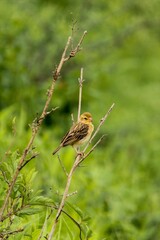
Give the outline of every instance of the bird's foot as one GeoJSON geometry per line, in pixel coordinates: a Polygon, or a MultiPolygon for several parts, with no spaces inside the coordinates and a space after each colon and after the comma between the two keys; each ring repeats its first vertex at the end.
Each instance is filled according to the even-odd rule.
{"type": "Polygon", "coordinates": [[[77,151],[77,157],[78,155],[82,158],[84,156],[84,152],[82,151],[77,151]]]}

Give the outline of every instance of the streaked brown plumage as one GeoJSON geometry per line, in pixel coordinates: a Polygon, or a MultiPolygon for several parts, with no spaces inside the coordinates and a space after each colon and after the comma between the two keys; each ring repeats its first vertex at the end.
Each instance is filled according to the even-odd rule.
{"type": "Polygon", "coordinates": [[[58,152],[61,148],[66,146],[71,145],[74,147],[80,146],[81,145],[88,141],[94,129],[94,127],[92,123],[92,117],[90,113],[89,112],[85,112],[80,116],[80,120],[70,128],[70,129],[63,138],[60,144],[57,149],[53,152],[53,155],[58,152]]]}

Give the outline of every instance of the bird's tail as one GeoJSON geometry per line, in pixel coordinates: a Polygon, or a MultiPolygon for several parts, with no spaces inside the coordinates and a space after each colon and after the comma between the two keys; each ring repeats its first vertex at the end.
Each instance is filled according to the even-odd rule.
{"type": "Polygon", "coordinates": [[[53,155],[57,153],[61,148],[62,146],[60,144],[60,146],[56,148],[54,152],[52,153],[53,155]]]}

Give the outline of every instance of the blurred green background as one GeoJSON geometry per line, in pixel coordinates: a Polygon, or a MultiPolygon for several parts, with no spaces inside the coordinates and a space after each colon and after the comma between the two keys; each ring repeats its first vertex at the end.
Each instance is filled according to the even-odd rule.
{"type": "MultiPolygon", "coordinates": [[[[75,173],[70,191],[78,190],[78,194],[68,200],[78,206],[91,217],[89,224],[92,231],[91,239],[98,240],[126,240],[160,240],[160,191],[159,187],[160,179],[160,133],[159,129],[160,121],[160,4],[158,0],[145,0],[141,1],[117,0],[113,1],[99,0],[66,0],[32,0],[1,0],[0,5],[0,92],[0,154],[2,158],[7,150],[22,152],[28,141],[31,134],[28,126],[42,110],[46,99],[46,93],[52,81],[52,72],[59,61],[68,37],[71,33],[74,24],[73,39],[74,47],[84,30],[89,31],[83,43],[83,49],[76,57],[65,64],[58,80],[50,107],[60,107],[57,111],[47,117],[40,132],[35,141],[35,146],[40,155],[25,167],[26,173],[34,168],[37,173],[33,186],[33,190],[41,189],[44,196],[55,198],[55,189],[62,193],[64,188],[66,179],[57,159],[50,154],[56,148],[63,135],[71,125],[71,112],[76,118],[78,102],[78,80],[82,66],[84,70],[84,77],[82,111],[88,111],[92,113],[95,127],[114,101],[115,106],[111,114],[102,128],[98,136],[107,132],[107,137],[75,173]],[[12,121],[16,122],[16,138],[12,133],[12,121]]],[[[60,154],[65,166],[68,171],[73,163],[74,151],[69,147],[61,150],[60,154]]],[[[68,233],[69,229],[64,227],[64,234],[62,230],[61,239],[78,239],[78,230],[73,231],[73,238],[68,233]]],[[[65,226],[66,220],[63,220],[61,224],[65,226]]],[[[32,222],[39,217],[34,216],[32,222]]],[[[72,223],[68,222],[68,227],[72,223]]]]}

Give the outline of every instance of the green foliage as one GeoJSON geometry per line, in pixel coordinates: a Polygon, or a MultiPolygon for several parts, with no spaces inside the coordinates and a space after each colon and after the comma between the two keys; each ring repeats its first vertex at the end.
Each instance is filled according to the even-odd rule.
{"type": "MultiPolygon", "coordinates": [[[[74,31],[74,46],[83,30],[87,30],[88,34],[83,44],[83,51],[65,65],[56,87],[50,107],[59,106],[58,110],[47,117],[39,135],[35,140],[33,148],[28,155],[28,159],[36,152],[40,153],[37,158],[33,159],[21,170],[11,195],[8,208],[5,213],[5,218],[0,227],[0,237],[19,240],[38,239],[44,226],[44,237],[50,231],[53,220],[65,186],[66,177],[62,170],[56,157],[52,157],[52,152],[71,123],[70,114],[73,112],[76,119],[78,96],[78,78],[80,74],[80,67],[84,67],[84,79],[82,111],[90,111],[93,115],[95,127],[111,104],[115,101],[115,108],[99,134],[108,133],[106,138],[89,158],[84,162],[82,167],[76,171],[72,181],[70,192],[79,191],[76,195],[70,196],[64,210],[67,214],[63,213],[58,224],[55,239],[79,239],[80,225],[82,238],[94,240],[101,239],[113,240],[117,239],[130,240],[138,239],[143,240],[160,240],[160,199],[159,186],[160,178],[159,151],[160,135],[159,131],[160,113],[159,83],[160,67],[160,39],[159,16],[160,6],[158,0],[130,1],[125,0],[109,1],[104,0],[80,1],[21,1],[9,0],[0,2],[0,13],[1,17],[0,28],[0,87],[1,91],[0,114],[0,207],[3,203],[8,186],[12,178],[18,163],[31,135],[31,130],[29,126],[42,109],[46,98],[46,93],[52,78],[52,72],[59,60],[68,36],[71,32],[72,19],[78,21],[74,31]]],[[[74,151],[69,147],[61,150],[60,155],[67,172],[73,163],[74,151]]]]}

